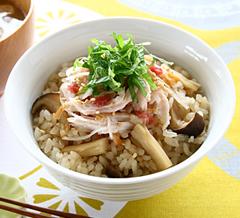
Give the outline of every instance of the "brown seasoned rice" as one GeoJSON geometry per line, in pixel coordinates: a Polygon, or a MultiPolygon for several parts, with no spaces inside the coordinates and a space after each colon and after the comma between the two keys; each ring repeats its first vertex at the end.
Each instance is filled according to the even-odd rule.
{"type": "MultiPolygon", "coordinates": [[[[80,173],[96,176],[107,177],[106,172],[106,168],[109,162],[115,167],[120,170],[124,177],[130,177],[141,176],[157,172],[156,164],[143,148],[133,144],[126,138],[121,146],[116,145],[112,142],[109,147],[107,153],[101,155],[84,158],[74,151],[68,152],[62,152],[61,150],[68,142],[61,139],[64,136],[72,137],[81,135],[81,130],[60,122],[55,119],[54,115],[47,110],[43,109],[33,117],[33,123],[34,135],[41,150],[51,159],[62,166],[80,173]]],[[[170,130],[163,131],[159,128],[151,129],[152,133],[164,150],[174,165],[181,162],[193,154],[203,142],[206,137],[206,130],[208,125],[209,115],[209,104],[206,97],[201,94],[196,94],[195,98],[188,98],[190,108],[194,111],[200,111],[203,116],[205,124],[205,129],[201,135],[195,138],[184,135],[178,134],[170,130]]],[[[61,84],[61,79],[66,76],[65,70],[73,64],[71,62],[63,65],[59,72],[51,75],[44,89],[43,94],[58,91],[61,84]]],[[[174,89],[178,90],[182,88],[182,84],[180,81],[174,85],[174,89]]],[[[180,72],[185,75],[189,75],[186,71],[179,67],[174,67],[180,72]]],[[[80,142],[73,142],[73,144],[77,144],[80,142]]]]}

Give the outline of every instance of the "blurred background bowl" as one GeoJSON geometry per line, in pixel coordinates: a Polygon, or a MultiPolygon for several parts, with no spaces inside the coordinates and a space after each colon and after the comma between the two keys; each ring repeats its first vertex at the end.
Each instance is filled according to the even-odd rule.
{"type": "Polygon", "coordinates": [[[9,0],[9,2],[22,11],[25,15],[25,17],[20,26],[17,27],[11,34],[6,36],[7,37],[0,38],[0,96],[3,94],[4,88],[9,75],[14,65],[22,54],[32,45],[34,33],[33,35],[34,29],[33,22],[34,24],[33,13],[33,1],[31,0],[9,0]]]}

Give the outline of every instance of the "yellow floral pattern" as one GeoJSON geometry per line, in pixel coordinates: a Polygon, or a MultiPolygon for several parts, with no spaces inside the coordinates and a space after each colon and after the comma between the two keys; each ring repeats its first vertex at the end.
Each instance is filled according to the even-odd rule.
{"type": "Polygon", "coordinates": [[[48,34],[56,31],[68,26],[79,22],[80,20],[77,16],[77,14],[71,11],[67,11],[63,9],[61,9],[57,11],[48,11],[42,16],[36,19],[36,27],[39,35],[42,37],[48,34]]]}
{"type": "Polygon", "coordinates": [[[74,206],[74,211],[70,211],[77,214],[82,215],[88,216],[88,214],[81,205],[82,205],[83,202],[93,209],[96,210],[101,210],[101,207],[104,203],[101,201],[83,197],[78,196],[77,194],[64,187],[60,188],[52,182],[51,182],[45,178],[40,177],[36,184],[36,185],[41,188],[45,191],[45,193],[33,195],[33,202],[34,204],[38,204],[45,203],[51,200],[51,204],[46,207],[53,209],[58,209],[61,204],[64,212],[70,212],[69,206],[70,204],[74,206]],[[71,198],[66,198],[65,194],[71,195],[71,198]],[[48,194],[50,189],[52,194],[48,194]]]}
{"type": "Polygon", "coordinates": [[[36,14],[36,26],[37,40],[42,37],[71,25],[78,23],[78,22],[97,18],[102,17],[101,15],[88,9],[79,7],[74,4],[67,3],[60,0],[42,0],[40,1],[36,1],[36,9],[37,7],[36,14]]]}
{"type": "Polygon", "coordinates": [[[40,165],[19,177],[28,194],[27,202],[35,204],[44,207],[67,212],[74,213],[91,217],[114,217],[119,210],[127,203],[125,202],[114,202],[97,200],[80,196],[79,194],[68,188],[64,186],[53,178],[50,174],[48,174],[44,168],[40,165]]]}

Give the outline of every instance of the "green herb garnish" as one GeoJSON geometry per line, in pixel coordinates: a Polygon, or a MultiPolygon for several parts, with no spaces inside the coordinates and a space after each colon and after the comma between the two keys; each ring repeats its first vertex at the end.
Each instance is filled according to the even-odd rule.
{"type": "MultiPolygon", "coordinates": [[[[137,100],[136,90],[140,90],[143,95],[146,96],[146,83],[148,83],[152,90],[156,89],[156,86],[151,77],[148,73],[148,68],[145,62],[144,57],[144,53],[145,49],[143,44],[136,44],[133,39],[132,35],[128,35],[128,39],[124,40],[121,34],[113,33],[113,37],[117,44],[113,47],[105,42],[95,39],[92,40],[93,45],[89,47],[88,52],[88,56],[83,62],[82,66],[90,69],[90,72],[87,85],[84,87],[83,91],[85,91],[89,88],[93,89],[93,94],[98,95],[103,90],[111,90],[117,92],[123,89],[128,87],[132,98],[134,101],[137,100]]],[[[79,60],[73,62],[76,67],[80,65],[79,60]]]]}
{"type": "Polygon", "coordinates": [[[78,58],[74,61],[73,66],[74,71],[77,67],[81,67],[82,66],[81,61],[81,60],[82,59],[78,58]]]}
{"type": "Polygon", "coordinates": [[[80,57],[76,59],[75,60],[73,64],[73,69],[76,70],[76,68],[81,67],[82,67],[85,61],[86,61],[86,57],[80,57]]]}
{"type": "Polygon", "coordinates": [[[171,66],[175,63],[174,62],[170,62],[162,58],[156,56],[152,54],[150,54],[154,59],[160,61],[160,62],[171,66]]]}

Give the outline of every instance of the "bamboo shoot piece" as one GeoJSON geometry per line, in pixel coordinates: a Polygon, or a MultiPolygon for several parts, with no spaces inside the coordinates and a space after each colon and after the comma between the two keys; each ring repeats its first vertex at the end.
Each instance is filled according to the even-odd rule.
{"type": "Polygon", "coordinates": [[[85,157],[93,156],[102,154],[106,152],[109,143],[108,142],[108,138],[102,138],[91,142],[77,145],[68,146],[63,148],[63,152],[75,151],[76,152],[80,154],[80,156],[85,157]]]}
{"type": "Polygon", "coordinates": [[[173,71],[174,76],[178,78],[183,84],[185,88],[192,90],[194,92],[195,92],[200,88],[200,84],[194,81],[187,78],[183,75],[180,73],[176,71],[173,71]]]}
{"type": "Polygon", "coordinates": [[[167,169],[173,165],[171,161],[168,157],[164,150],[163,150],[161,146],[157,141],[151,134],[146,127],[139,124],[137,124],[134,128],[131,133],[132,137],[147,151],[152,158],[153,160],[156,164],[158,169],[161,170],[167,169]]]}

